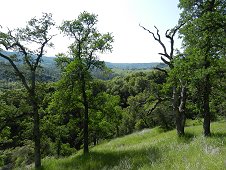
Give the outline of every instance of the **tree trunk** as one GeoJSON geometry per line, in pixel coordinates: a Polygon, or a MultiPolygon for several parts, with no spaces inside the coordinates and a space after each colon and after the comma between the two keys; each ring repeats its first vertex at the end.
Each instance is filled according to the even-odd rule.
{"type": "Polygon", "coordinates": [[[93,145],[96,146],[97,144],[97,140],[96,133],[94,133],[93,138],[93,145]]]}
{"type": "MultiPolygon", "coordinates": [[[[202,108],[204,119],[203,126],[204,132],[204,136],[209,136],[211,135],[210,128],[210,112],[209,101],[211,90],[210,78],[210,74],[206,74],[208,75],[205,75],[204,80],[203,97],[203,110],[202,108]]],[[[210,52],[210,47],[209,43],[207,45],[206,56],[205,54],[204,65],[206,71],[210,66],[210,62],[208,56],[209,50],[210,52]]],[[[208,42],[210,42],[210,37],[207,37],[208,42]]]]}
{"type": "Polygon", "coordinates": [[[180,125],[181,135],[184,135],[184,130],[186,118],[185,113],[186,102],[187,96],[187,90],[186,85],[182,85],[181,89],[180,98],[179,113],[180,120],[178,121],[180,121],[180,125]]]}
{"type": "Polygon", "coordinates": [[[83,133],[84,140],[83,138],[84,142],[84,154],[88,154],[89,152],[88,143],[89,145],[88,132],[88,103],[86,91],[86,84],[83,72],[81,76],[82,85],[81,89],[82,89],[83,102],[84,108],[84,130],[83,128],[84,134],[83,133]]]}
{"type": "Polygon", "coordinates": [[[178,110],[176,118],[176,127],[178,136],[183,136],[184,134],[184,124],[185,120],[184,122],[185,118],[185,117],[183,113],[180,113],[178,110]]]}
{"type": "Polygon", "coordinates": [[[33,110],[34,127],[33,131],[34,135],[34,140],[35,146],[34,150],[35,150],[34,154],[35,164],[35,169],[37,169],[41,168],[41,152],[40,137],[41,139],[40,132],[40,127],[39,129],[40,124],[39,119],[40,119],[38,111],[38,104],[37,102],[35,88],[36,90],[36,78],[35,69],[33,70],[31,70],[31,90],[29,91],[30,95],[29,95],[31,102],[33,110]]]}
{"type": "Polygon", "coordinates": [[[119,127],[120,126],[116,125],[116,137],[119,137],[119,127]]]}
{"type": "Polygon", "coordinates": [[[61,143],[61,138],[60,136],[57,140],[57,157],[59,158],[61,153],[61,149],[62,141],[61,143]]]}
{"type": "Polygon", "coordinates": [[[34,120],[34,138],[35,146],[34,150],[35,150],[34,154],[35,164],[35,169],[39,169],[41,166],[41,154],[40,149],[41,151],[40,139],[40,135],[39,120],[39,116],[37,102],[36,104],[35,99],[32,99],[33,114],[34,120]]]}
{"type": "Polygon", "coordinates": [[[185,86],[182,86],[181,91],[180,99],[179,100],[179,95],[177,90],[176,87],[173,87],[173,109],[174,113],[176,116],[176,127],[178,136],[182,136],[184,135],[185,119],[185,111],[186,95],[186,90],[185,86]]]}
{"type": "Polygon", "coordinates": [[[210,128],[210,109],[209,105],[210,89],[210,81],[209,83],[210,79],[209,74],[206,76],[204,88],[203,101],[203,113],[204,119],[203,126],[204,132],[204,136],[209,136],[211,135],[210,128]]]}
{"type": "MultiPolygon", "coordinates": [[[[210,126],[210,108],[209,106],[211,89],[210,74],[207,74],[205,77],[203,96],[203,109],[204,123],[203,121],[204,136],[209,136],[211,135],[210,126]]],[[[206,27],[206,30],[208,30],[210,34],[209,33],[206,39],[207,44],[206,45],[207,49],[206,50],[205,57],[205,61],[204,59],[205,65],[204,65],[206,72],[210,65],[209,57],[211,58],[211,56],[208,56],[211,54],[211,48],[213,47],[211,43],[212,42],[211,35],[212,30],[211,27],[206,27]]],[[[214,10],[216,1],[214,0],[212,0],[207,3],[209,3],[208,5],[207,12],[213,12],[214,10]]]]}

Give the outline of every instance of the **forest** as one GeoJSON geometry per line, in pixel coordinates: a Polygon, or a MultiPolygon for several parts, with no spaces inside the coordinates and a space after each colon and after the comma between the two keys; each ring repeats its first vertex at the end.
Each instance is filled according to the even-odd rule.
{"type": "MultiPolygon", "coordinates": [[[[161,34],[158,27],[148,28],[142,25],[137,26],[163,49],[158,53],[163,63],[125,64],[114,65],[99,60],[99,54],[113,51],[114,33],[101,33],[96,26],[98,22],[98,16],[85,11],[73,20],[66,20],[60,25],[56,25],[51,13],[43,13],[41,18],[34,17],[22,28],[12,29],[3,29],[8,26],[0,26],[0,169],[48,169],[46,162],[49,158],[59,160],[75,155],[80,154],[74,161],[73,166],[66,166],[62,169],[182,169],[173,167],[157,166],[154,163],[157,159],[159,147],[165,148],[168,143],[159,143],[155,149],[151,148],[147,159],[141,155],[142,160],[131,162],[133,153],[124,152],[114,157],[103,150],[109,147],[107,143],[118,139],[125,142],[120,147],[128,147],[134,142],[139,141],[137,145],[142,142],[146,145],[152,144],[154,139],[161,139],[155,135],[161,132],[166,142],[170,137],[169,144],[178,141],[188,142],[193,139],[191,133],[202,136],[203,145],[213,137],[218,142],[219,148],[226,148],[226,131],[225,126],[226,118],[226,0],[180,0],[178,7],[181,11],[178,23],[175,27],[164,30],[166,34],[161,34]],[[54,58],[49,58],[45,56],[47,49],[53,47],[52,39],[58,35],[52,34],[51,29],[59,28],[59,32],[73,41],[69,46],[67,52],[63,51],[54,58]],[[182,41],[182,50],[174,48],[177,34],[182,41]],[[139,133],[149,133],[146,137],[140,138],[134,134],[139,133]],[[103,145],[102,151],[107,155],[98,155],[98,148],[103,145]],[[115,160],[122,166],[115,166],[111,165],[111,159],[115,160]],[[217,125],[224,129],[217,133],[214,131],[217,125]],[[78,164],[90,164],[87,168],[77,167],[78,164]],[[143,166],[137,164],[150,161],[153,163],[143,166]],[[169,44],[165,44],[162,40],[163,37],[167,38],[169,44]],[[99,164],[97,157],[105,161],[99,164]],[[120,158],[125,158],[127,163],[123,162],[120,158]],[[197,125],[201,125],[201,130],[197,129],[197,125]]],[[[216,168],[222,169],[226,168],[226,150],[222,149],[222,164],[216,168]]],[[[169,153],[168,149],[163,155],[169,153]]],[[[185,163],[189,164],[189,160],[185,163]]]]}

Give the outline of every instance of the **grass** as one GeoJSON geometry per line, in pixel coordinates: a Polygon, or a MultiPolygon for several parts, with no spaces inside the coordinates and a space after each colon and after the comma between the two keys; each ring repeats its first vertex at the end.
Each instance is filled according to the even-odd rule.
{"type": "Polygon", "coordinates": [[[176,132],[175,130],[167,132],[161,132],[159,128],[148,129],[123,137],[115,139],[97,146],[90,149],[90,154],[86,156],[83,155],[81,151],[70,157],[57,159],[53,158],[47,158],[43,160],[43,170],[131,170],[148,170],[150,169],[163,170],[221,170],[226,169],[226,121],[216,122],[211,124],[212,136],[205,138],[202,134],[202,126],[190,126],[186,128],[186,135],[180,138],[176,136],[176,132]]]}

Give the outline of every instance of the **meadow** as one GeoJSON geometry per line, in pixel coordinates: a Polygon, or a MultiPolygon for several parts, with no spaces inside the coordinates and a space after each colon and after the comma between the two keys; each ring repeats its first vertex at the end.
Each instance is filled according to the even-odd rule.
{"type": "Polygon", "coordinates": [[[57,158],[44,158],[42,169],[45,170],[96,170],[109,170],[107,169],[116,170],[147,170],[151,169],[172,170],[178,169],[179,170],[221,170],[226,169],[226,124],[225,120],[220,122],[216,122],[211,124],[213,134],[209,137],[204,137],[202,134],[202,125],[186,127],[186,135],[183,137],[178,137],[175,130],[164,132],[159,128],[147,129],[122,137],[114,139],[110,141],[106,141],[98,146],[92,147],[89,155],[84,156],[81,151],[69,157],[56,159],[57,158]]]}

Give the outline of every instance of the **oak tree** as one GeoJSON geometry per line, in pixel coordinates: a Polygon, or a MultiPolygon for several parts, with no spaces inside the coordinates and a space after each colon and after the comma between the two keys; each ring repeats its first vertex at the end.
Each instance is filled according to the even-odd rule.
{"type": "Polygon", "coordinates": [[[111,43],[113,42],[113,38],[110,33],[102,34],[97,30],[96,25],[98,20],[96,15],[87,12],[83,12],[74,20],[68,21],[64,21],[60,28],[64,35],[68,37],[74,42],[68,47],[69,51],[68,55],[64,54],[61,54],[58,59],[58,63],[64,64],[66,67],[65,72],[65,76],[69,77],[68,81],[69,80],[72,84],[72,89],[75,84],[78,88],[77,96],[78,94],[82,100],[83,108],[83,130],[84,154],[87,154],[89,151],[88,145],[89,145],[88,131],[89,119],[89,109],[88,88],[92,79],[91,71],[93,68],[104,69],[104,63],[98,59],[98,54],[108,51],[111,51],[112,47],[111,43]]]}
{"type": "Polygon", "coordinates": [[[30,104],[32,107],[32,113],[29,115],[32,115],[34,124],[33,131],[33,137],[35,145],[35,154],[34,152],[35,160],[35,168],[41,167],[40,139],[40,133],[39,122],[40,118],[39,111],[39,104],[37,94],[36,86],[37,82],[36,78],[36,74],[42,60],[42,58],[45,53],[46,47],[51,47],[54,45],[50,42],[54,35],[50,35],[51,28],[55,25],[51,14],[43,13],[42,17],[39,20],[35,17],[28,21],[26,28],[19,28],[12,30],[8,29],[8,31],[0,31],[0,56],[10,63],[15,72],[15,74],[21,81],[23,85],[27,92],[30,104]],[[17,61],[22,61],[25,66],[27,67],[28,73],[23,72],[18,65],[17,61]],[[12,56],[11,53],[6,53],[5,51],[11,52],[11,51],[15,52],[12,56]]]}
{"type": "Polygon", "coordinates": [[[211,134],[210,127],[211,116],[210,109],[210,101],[212,90],[218,88],[214,83],[214,78],[215,80],[219,74],[220,76],[221,65],[220,63],[225,60],[226,32],[226,17],[225,12],[226,2],[223,0],[195,0],[191,1],[187,0],[180,0],[179,6],[182,11],[180,15],[180,22],[185,23],[181,29],[180,32],[183,39],[183,46],[185,50],[185,56],[183,57],[186,62],[185,68],[183,67],[185,75],[190,81],[194,85],[193,88],[197,90],[200,103],[201,107],[201,112],[204,118],[203,129],[204,127],[204,135],[207,136],[211,134]]]}

